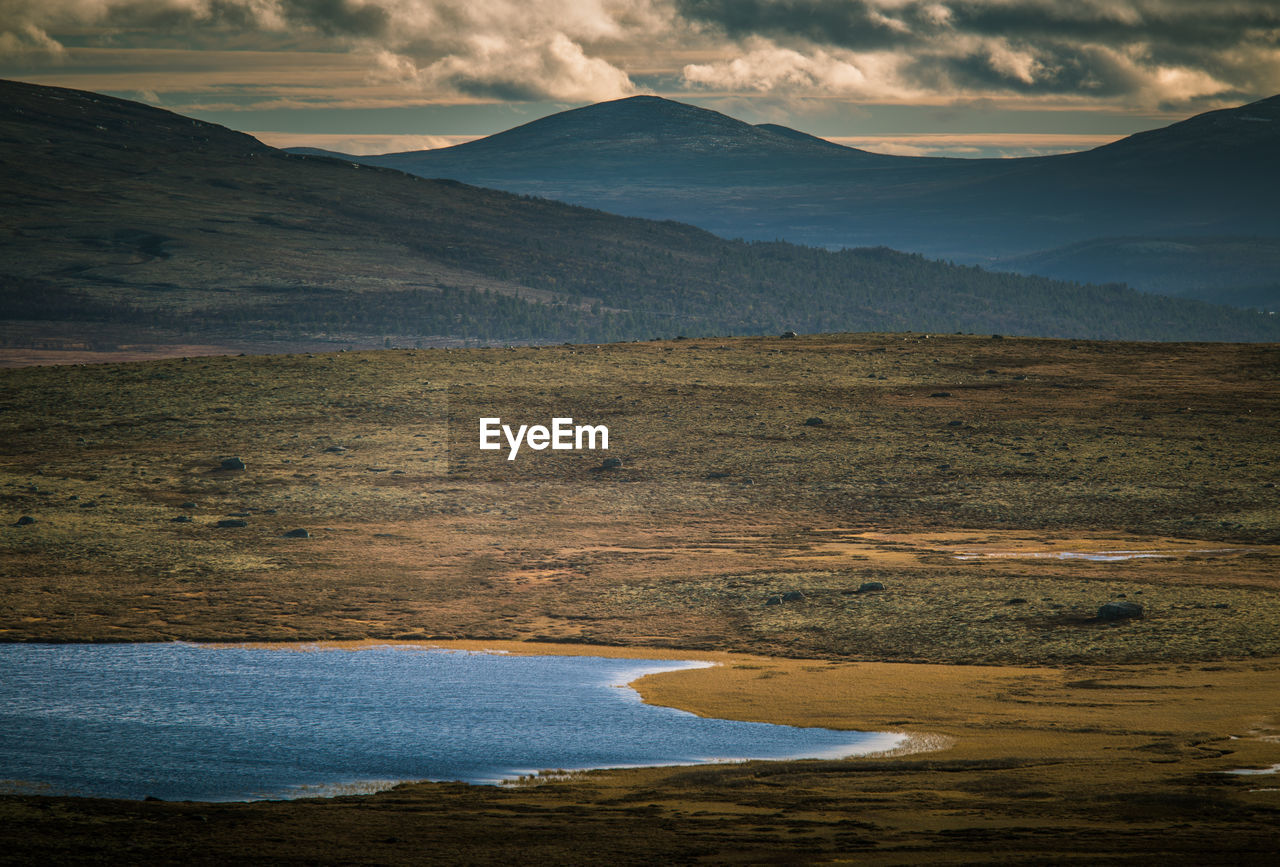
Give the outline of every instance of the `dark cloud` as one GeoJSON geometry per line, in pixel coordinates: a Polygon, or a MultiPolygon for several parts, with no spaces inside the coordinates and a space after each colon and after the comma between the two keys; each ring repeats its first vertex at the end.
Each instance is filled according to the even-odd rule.
{"type": "Polygon", "coordinates": [[[1222,48],[1267,37],[1265,33],[1280,28],[1280,6],[1272,0],[1245,0],[1241,2],[1205,2],[1201,0],[1130,0],[1126,2],[1049,2],[1033,0],[1017,3],[995,3],[972,0],[952,0],[947,3],[956,31],[1021,40],[1065,40],[1111,45],[1139,42],[1194,47],[1199,51],[1222,48]]]}
{"type": "Polygon", "coordinates": [[[904,85],[940,90],[993,90],[1024,94],[1077,94],[1112,97],[1150,87],[1152,77],[1169,68],[1216,82],[1220,93],[1271,92],[1280,88],[1280,3],[1275,0],[1231,0],[1225,3],[1194,0],[913,0],[904,3],[870,0],[674,0],[681,15],[739,41],[762,38],[800,52],[843,49],[851,52],[892,51],[906,59],[898,70],[904,85]]]}
{"type": "Polygon", "coordinates": [[[1068,94],[1098,97],[1113,97],[1132,92],[1142,86],[1144,80],[1131,66],[1121,63],[1110,53],[1087,47],[1060,45],[1040,47],[1032,77],[1021,76],[993,62],[989,56],[976,54],[934,54],[914,56],[901,72],[914,83],[938,91],[980,91],[1003,90],[1021,94],[1068,94]]]}
{"type": "Polygon", "coordinates": [[[1237,0],[1221,3],[1190,0],[1121,0],[1114,2],[1058,0],[1023,0],[1019,2],[992,2],[988,0],[915,0],[902,4],[864,0],[675,0],[676,9],[687,19],[717,26],[730,36],[798,37],[815,43],[863,51],[924,43],[945,33],[998,37],[1016,40],[1071,40],[1113,45],[1150,41],[1218,48],[1250,41],[1276,40],[1280,26],[1280,5],[1274,0],[1237,0]]]}
{"type": "Polygon", "coordinates": [[[799,37],[812,42],[859,50],[872,50],[897,47],[918,43],[932,26],[931,22],[919,20],[914,5],[906,10],[914,19],[914,27],[897,26],[872,4],[855,0],[844,2],[840,0],[796,0],[792,3],[773,0],[676,0],[676,10],[687,19],[716,25],[735,38],[757,35],[772,37],[799,37]]]}
{"type": "Polygon", "coordinates": [[[323,34],[330,36],[379,37],[386,34],[393,20],[388,10],[375,3],[353,3],[348,0],[285,0],[280,5],[287,19],[314,27],[323,34]]]}

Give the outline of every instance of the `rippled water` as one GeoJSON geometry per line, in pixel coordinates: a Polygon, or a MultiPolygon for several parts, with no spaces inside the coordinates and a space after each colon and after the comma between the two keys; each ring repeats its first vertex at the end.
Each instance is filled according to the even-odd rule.
{"type": "Polygon", "coordinates": [[[174,644],[114,645],[0,645],[0,778],[7,789],[129,798],[232,800],[297,797],[383,788],[403,780],[457,780],[488,784],[541,770],[696,763],[708,761],[842,756],[893,748],[900,735],[800,728],[702,718],[674,709],[646,705],[625,684],[645,674],[696,666],[702,663],[581,657],[526,657],[383,647],[354,651],[330,649],[307,651],[174,644]]]}

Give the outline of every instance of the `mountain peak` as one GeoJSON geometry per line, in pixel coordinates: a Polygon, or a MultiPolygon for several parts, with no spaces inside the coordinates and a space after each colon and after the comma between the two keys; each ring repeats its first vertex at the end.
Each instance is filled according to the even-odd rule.
{"type": "Polygon", "coordinates": [[[786,128],[769,125],[754,126],[713,110],[652,95],[637,95],[560,112],[476,141],[436,151],[389,154],[372,160],[388,166],[403,158],[433,158],[447,154],[459,159],[479,158],[490,154],[518,152],[523,160],[539,163],[549,161],[576,166],[586,154],[593,160],[628,159],[644,162],[669,161],[672,156],[758,161],[825,155],[836,149],[848,154],[855,151],[786,128]]]}

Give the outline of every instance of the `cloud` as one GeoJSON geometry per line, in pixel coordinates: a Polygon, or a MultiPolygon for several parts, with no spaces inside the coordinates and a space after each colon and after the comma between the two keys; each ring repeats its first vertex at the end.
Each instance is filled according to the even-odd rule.
{"type": "MultiPolygon", "coordinates": [[[[711,64],[691,64],[685,68],[685,81],[692,86],[719,86],[731,80],[783,89],[795,88],[797,75],[776,75],[779,66],[789,62],[799,75],[806,62],[785,60],[791,53],[805,57],[811,70],[837,63],[868,73],[868,58],[881,57],[867,94],[926,91],[941,99],[999,94],[1129,98],[1149,105],[1268,94],[1280,91],[1280,6],[1272,0],[1236,0],[1226,3],[1205,3],[1200,0],[675,0],[680,15],[743,45],[744,56],[711,64]],[[886,52],[899,62],[884,62],[886,52]]],[[[814,94],[837,95],[849,89],[840,76],[810,74],[814,94]]]]}
{"type": "Polygon", "coordinates": [[[863,54],[815,47],[805,51],[779,46],[766,39],[756,37],[749,40],[741,56],[708,64],[688,64],[681,73],[688,85],[730,92],[780,93],[801,96],[821,95],[854,98],[910,98],[915,94],[902,86],[896,69],[902,59],[891,53],[863,54]]]}
{"type": "Polygon", "coordinates": [[[233,42],[283,50],[298,47],[351,52],[366,58],[373,80],[391,79],[442,92],[504,100],[553,99],[582,101],[618,98],[636,90],[627,73],[587,47],[639,39],[662,19],[650,0],[538,0],[529,4],[510,0],[0,0],[0,57],[13,56],[32,45],[48,51],[62,48],[57,35],[75,36],[78,43],[154,48],[180,36],[197,43],[233,42]],[[283,36],[294,44],[280,46],[283,36]]]}
{"type": "MultiPolygon", "coordinates": [[[[0,0],[0,56],[12,68],[52,62],[92,49],[279,52],[330,55],[345,77],[356,59],[367,86],[443,100],[588,102],[616,98],[660,85],[673,96],[683,92],[806,100],[910,101],[937,104],[977,99],[1037,101],[1045,105],[1103,104],[1151,109],[1236,102],[1280,92],[1280,4],[1272,0],[835,0],[0,0]]],[[[139,81],[133,88],[165,93],[166,81],[139,81]]],[[[242,83],[252,83],[253,69],[243,69],[242,83]]]]}

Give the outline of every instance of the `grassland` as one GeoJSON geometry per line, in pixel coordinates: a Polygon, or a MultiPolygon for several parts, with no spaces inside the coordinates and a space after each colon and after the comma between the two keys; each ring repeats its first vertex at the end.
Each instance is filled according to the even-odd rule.
{"type": "Polygon", "coordinates": [[[505,861],[524,853],[549,861],[754,861],[851,859],[867,863],[1081,860],[1261,862],[1280,845],[1275,791],[1220,770],[1280,762],[1276,728],[1280,650],[1280,506],[1277,502],[1280,348],[1270,345],[1124,344],[902,334],[678,341],[612,345],[199,358],[0,370],[3,524],[0,528],[0,637],[7,641],[457,639],[607,646],[620,653],[740,654],[710,673],[686,672],[639,685],[648,698],[704,713],[791,723],[908,729],[939,751],[871,760],[597,773],[508,790],[416,785],[356,800],[220,807],[18,798],[0,800],[8,852],[133,861],[505,861]],[[601,453],[522,453],[515,462],[475,448],[479,414],[535,424],[558,414],[609,425],[620,470],[600,470],[601,453]],[[1098,622],[1097,606],[1119,598],[1143,603],[1144,620],[1098,622]],[[1108,563],[1028,555],[1118,550],[1162,555],[1108,563]],[[233,455],[246,470],[219,469],[233,455]],[[804,598],[767,604],[793,590],[804,598]]]}

